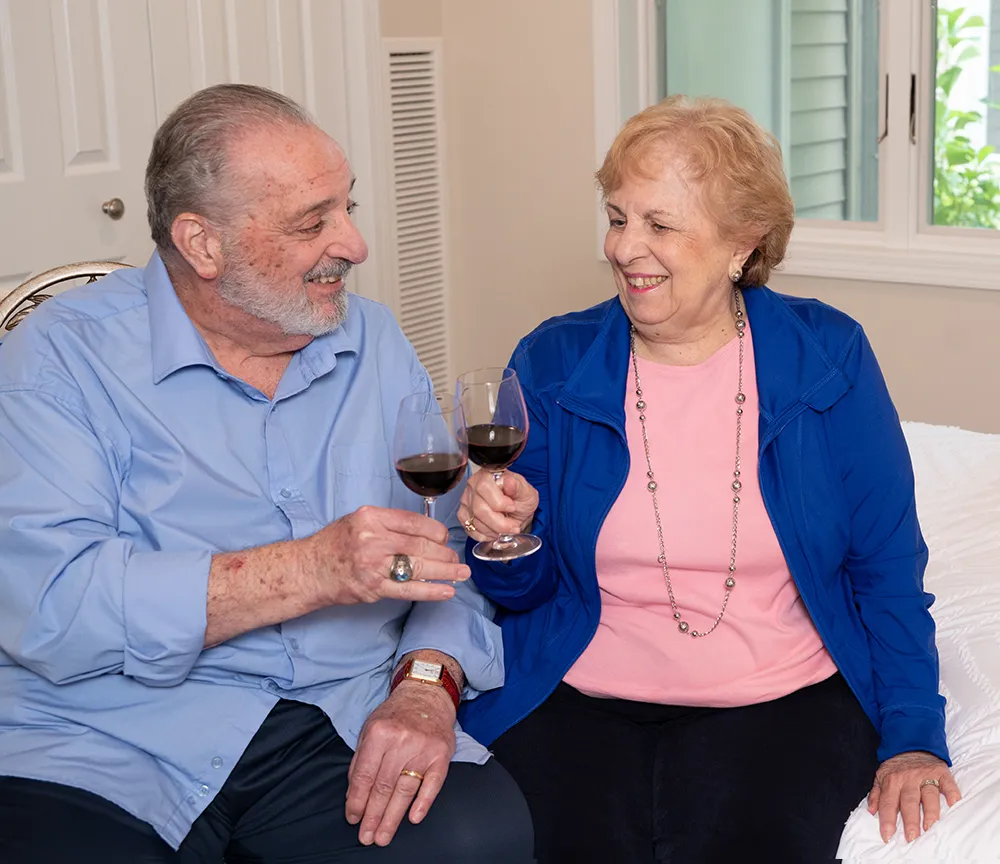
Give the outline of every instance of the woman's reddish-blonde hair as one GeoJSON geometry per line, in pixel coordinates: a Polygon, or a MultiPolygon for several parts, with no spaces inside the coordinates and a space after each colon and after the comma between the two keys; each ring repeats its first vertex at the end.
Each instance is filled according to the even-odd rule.
{"type": "Polygon", "coordinates": [[[772,269],[783,260],[794,221],[794,208],[783,166],[780,146],[774,136],[762,129],[746,111],[722,99],[702,98],[691,100],[676,94],[630,118],[615,138],[596,177],[605,198],[619,188],[627,174],[653,178],[662,167],[665,156],[679,155],[686,165],[689,178],[703,186],[705,206],[717,224],[719,235],[726,240],[756,244],[744,265],[740,285],[744,287],[765,285],[772,269]]]}

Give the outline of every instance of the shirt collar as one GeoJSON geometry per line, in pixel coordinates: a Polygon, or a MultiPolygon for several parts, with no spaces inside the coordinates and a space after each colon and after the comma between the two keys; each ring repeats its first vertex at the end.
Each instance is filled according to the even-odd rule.
{"type": "Polygon", "coordinates": [[[158,252],[154,252],[144,270],[144,282],[148,302],[153,378],[154,384],[158,384],[172,373],[188,366],[205,365],[222,372],[209,348],[191,321],[178,298],[169,276],[158,252]]]}
{"type": "MultiPolygon", "coordinates": [[[[174,372],[186,367],[200,365],[207,366],[225,375],[207,344],[183,308],[158,251],[154,252],[144,270],[144,283],[148,301],[153,377],[154,384],[158,384],[174,372]]],[[[333,332],[314,339],[296,354],[306,384],[332,370],[336,365],[338,353],[358,353],[363,337],[363,313],[358,303],[351,302],[347,320],[333,332]]]]}

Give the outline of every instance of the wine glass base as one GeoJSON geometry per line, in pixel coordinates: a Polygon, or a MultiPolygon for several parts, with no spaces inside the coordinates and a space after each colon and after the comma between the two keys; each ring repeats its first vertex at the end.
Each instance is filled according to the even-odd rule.
{"type": "Polygon", "coordinates": [[[538,551],[542,547],[542,542],[539,538],[529,534],[519,534],[499,540],[479,542],[472,550],[474,557],[480,560],[506,562],[525,557],[538,551]]]}

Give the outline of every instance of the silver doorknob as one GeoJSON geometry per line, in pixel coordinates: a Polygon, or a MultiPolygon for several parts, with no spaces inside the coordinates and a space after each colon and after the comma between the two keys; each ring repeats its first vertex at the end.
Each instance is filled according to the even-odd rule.
{"type": "Polygon", "coordinates": [[[117,220],[121,219],[125,211],[125,206],[123,201],[119,198],[115,197],[107,201],[102,204],[102,211],[112,219],[117,220]]]}

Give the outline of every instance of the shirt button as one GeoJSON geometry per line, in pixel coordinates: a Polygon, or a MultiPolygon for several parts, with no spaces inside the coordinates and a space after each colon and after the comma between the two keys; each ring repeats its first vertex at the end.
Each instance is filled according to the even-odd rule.
{"type": "Polygon", "coordinates": [[[292,495],[291,489],[286,488],[280,489],[280,496],[284,499],[289,499],[292,495]]]}
{"type": "Polygon", "coordinates": [[[289,638],[289,645],[292,650],[298,650],[299,646],[299,641],[295,638],[289,638]]]}
{"type": "Polygon", "coordinates": [[[207,796],[210,790],[207,785],[203,785],[199,787],[198,792],[199,796],[203,797],[207,796]]]}
{"type": "Polygon", "coordinates": [[[219,757],[217,756],[212,759],[211,763],[213,768],[218,769],[222,767],[224,761],[219,757]]]}

